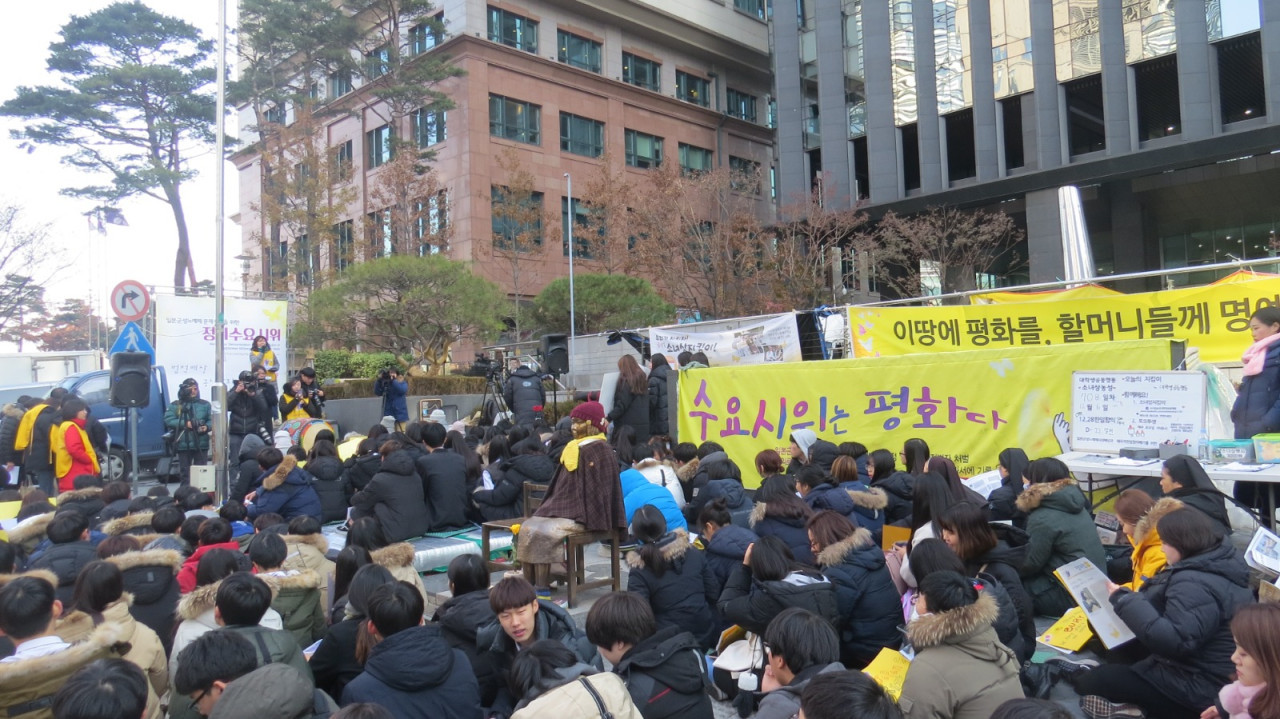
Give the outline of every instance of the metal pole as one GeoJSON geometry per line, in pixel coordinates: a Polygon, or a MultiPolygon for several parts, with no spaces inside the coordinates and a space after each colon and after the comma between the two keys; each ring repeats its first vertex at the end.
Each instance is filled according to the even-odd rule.
{"type": "Polygon", "coordinates": [[[216,257],[215,263],[215,380],[212,399],[218,410],[214,420],[212,449],[214,454],[216,493],[220,499],[227,497],[227,438],[225,370],[224,345],[225,317],[224,280],[225,149],[226,45],[226,0],[217,0],[218,28],[216,122],[216,159],[215,182],[216,189],[215,220],[216,257]]]}
{"type": "Polygon", "coordinates": [[[138,430],[137,407],[129,407],[129,433],[131,472],[131,482],[136,486],[140,476],[138,453],[138,442],[137,438],[138,430]]]}
{"type": "Polygon", "coordinates": [[[567,172],[563,174],[566,181],[566,188],[568,212],[568,227],[567,234],[568,238],[569,276],[570,329],[569,334],[569,354],[570,375],[571,377],[577,366],[575,358],[576,333],[574,284],[574,260],[575,250],[573,233],[574,229],[575,215],[573,203],[572,182],[571,174],[567,172]]]}

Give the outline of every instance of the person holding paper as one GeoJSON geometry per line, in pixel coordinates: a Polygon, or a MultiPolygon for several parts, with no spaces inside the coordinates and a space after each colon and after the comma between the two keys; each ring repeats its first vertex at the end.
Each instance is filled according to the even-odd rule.
{"type": "Polygon", "coordinates": [[[1109,583],[1110,604],[1151,655],[1132,665],[1107,663],[1078,677],[1073,684],[1082,697],[1080,706],[1088,717],[1148,716],[1163,719],[1196,719],[1204,708],[1212,705],[1219,689],[1235,672],[1231,659],[1235,647],[1229,624],[1237,609],[1252,603],[1248,567],[1232,546],[1221,538],[1209,517],[1197,511],[1173,511],[1162,517],[1156,525],[1170,566],[1150,579],[1138,593],[1109,583]]]}
{"type": "Polygon", "coordinates": [[[1037,615],[1058,617],[1076,604],[1054,574],[1055,569],[1085,556],[1097,567],[1106,567],[1106,556],[1089,511],[1089,501],[1081,491],[1064,463],[1054,457],[1034,460],[1027,469],[1028,486],[1016,501],[1017,509],[1028,513],[1027,530],[1029,538],[1020,572],[1027,592],[1031,595],[1037,615]]]}
{"type": "Polygon", "coordinates": [[[1166,566],[1167,560],[1163,550],[1163,544],[1156,527],[1160,519],[1170,512],[1182,509],[1184,505],[1179,500],[1169,497],[1155,501],[1145,492],[1139,489],[1131,489],[1121,492],[1114,505],[1122,530],[1132,545],[1132,579],[1120,586],[1136,591],[1166,566]]]}

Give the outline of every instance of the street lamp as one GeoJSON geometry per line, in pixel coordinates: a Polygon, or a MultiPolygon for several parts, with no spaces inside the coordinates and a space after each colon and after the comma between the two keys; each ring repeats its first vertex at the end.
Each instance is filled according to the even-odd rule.
{"type": "Polygon", "coordinates": [[[577,365],[575,358],[576,332],[574,286],[574,259],[575,251],[573,234],[575,219],[574,205],[571,174],[567,172],[563,175],[566,180],[566,187],[568,214],[567,227],[569,270],[569,296],[570,308],[569,357],[570,373],[571,377],[577,365]]]}
{"type": "Polygon", "coordinates": [[[242,281],[242,291],[247,298],[248,290],[247,286],[252,263],[257,257],[251,254],[241,254],[233,258],[241,263],[242,281]]]}

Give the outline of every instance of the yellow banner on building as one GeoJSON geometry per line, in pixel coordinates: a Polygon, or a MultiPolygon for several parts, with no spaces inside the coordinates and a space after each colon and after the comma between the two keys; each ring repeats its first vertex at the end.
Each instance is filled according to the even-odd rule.
{"type": "Polygon", "coordinates": [[[964,477],[990,470],[996,467],[999,452],[1008,447],[1022,447],[1031,458],[1066,452],[1073,370],[1170,370],[1172,342],[1147,340],[1095,345],[1063,345],[910,356],[695,369],[679,373],[679,440],[697,443],[709,440],[719,443],[740,468],[747,487],[759,486],[753,458],[760,450],[773,449],[788,457],[791,431],[807,428],[834,444],[856,440],[870,449],[889,448],[896,454],[907,438],[925,438],[934,454],[951,457],[964,477]]]}
{"type": "Polygon", "coordinates": [[[1248,329],[1249,316],[1260,307],[1280,304],[1280,277],[1262,276],[1249,280],[1238,279],[1194,288],[1068,300],[958,306],[906,307],[849,307],[849,323],[855,357],[885,357],[924,353],[1155,339],[1182,340],[1199,349],[1202,362],[1235,362],[1252,342],[1248,329]]]}

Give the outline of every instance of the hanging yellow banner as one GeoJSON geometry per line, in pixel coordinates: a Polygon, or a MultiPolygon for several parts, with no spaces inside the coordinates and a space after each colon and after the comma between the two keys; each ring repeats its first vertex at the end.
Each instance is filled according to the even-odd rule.
{"type": "Polygon", "coordinates": [[[753,461],[757,452],[772,448],[787,458],[792,431],[807,428],[834,444],[856,440],[871,449],[888,448],[896,453],[906,439],[919,436],[927,441],[933,453],[951,457],[963,477],[995,469],[1000,450],[1021,446],[1031,458],[1067,452],[1073,370],[1170,370],[1172,342],[1147,340],[1095,345],[1062,345],[883,358],[854,359],[685,370],[679,376],[679,441],[699,443],[709,440],[719,443],[739,467],[748,488],[760,483],[753,461]]]}
{"type": "Polygon", "coordinates": [[[1073,299],[1066,301],[1048,300],[1018,303],[919,307],[849,307],[849,321],[855,357],[884,357],[981,349],[1052,346],[1147,339],[1177,339],[1199,348],[1202,362],[1236,362],[1252,341],[1248,329],[1249,316],[1262,306],[1280,305],[1280,278],[1262,276],[1249,280],[1236,279],[1200,287],[1156,292],[1073,299]]]}
{"type": "Polygon", "coordinates": [[[1030,292],[996,291],[970,296],[970,304],[1000,304],[1049,301],[1063,301],[1118,296],[1124,294],[1118,291],[1095,284],[1088,284],[1077,287],[1065,289],[1030,292]]]}

